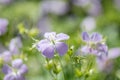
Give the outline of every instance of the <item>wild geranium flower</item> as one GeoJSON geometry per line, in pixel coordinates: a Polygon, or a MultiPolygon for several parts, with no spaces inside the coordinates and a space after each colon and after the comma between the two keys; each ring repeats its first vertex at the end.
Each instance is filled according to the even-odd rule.
{"type": "Polygon", "coordinates": [[[108,56],[105,56],[105,55],[100,58],[98,56],[96,61],[97,65],[97,66],[100,71],[107,72],[107,73],[111,72],[111,71],[113,68],[113,59],[114,59],[120,56],[120,48],[113,48],[108,51],[108,56]]]}
{"type": "Polygon", "coordinates": [[[89,36],[87,32],[83,32],[82,34],[82,38],[85,43],[86,41],[86,46],[82,47],[81,51],[85,53],[90,53],[94,54],[98,56],[101,56],[101,53],[106,53],[107,55],[108,48],[106,44],[102,42],[102,35],[98,33],[95,32],[90,35],[89,36]]]}
{"type": "Polygon", "coordinates": [[[25,75],[27,73],[28,69],[26,65],[24,64],[23,63],[21,59],[17,59],[13,61],[12,62],[12,66],[10,66],[6,64],[3,66],[2,70],[5,75],[4,80],[25,80],[24,74],[25,75]]]}
{"type": "Polygon", "coordinates": [[[61,41],[66,40],[70,39],[69,38],[69,36],[63,33],[56,34],[55,32],[49,32],[44,34],[45,39],[42,40],[38,42],[37,46],[36,46],[39,51],[43,53],[42,54],[48,58],[52,58],[54,55],[55,51],[59,53],[60,56],[64,55],[67,51],[68,50],[68,46],[63,42],[61,41]]]}
{"type": "Polygon", "coordinates": [[[7,28],[8,22],[6,19],[2,19],[1,17],[0,22],[0,36],[4,34],[5,33],[7,28]]]}

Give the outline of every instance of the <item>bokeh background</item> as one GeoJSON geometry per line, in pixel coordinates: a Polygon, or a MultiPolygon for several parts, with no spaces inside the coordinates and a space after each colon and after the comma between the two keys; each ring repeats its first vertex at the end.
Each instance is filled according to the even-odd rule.
{"type": "MultiPolygon", "coordinates": [[[[23,48],[22,46],[21,52],[24,56],[24,60],[27,65],[28,65],[29,71],[26,76],[26,80],[51,80],[51,77],[49,73],[44,67],[45,62],[45,58],[35,49],[31,49],[32,45],[35,41],[32,39],[34,38],[39,40],[43,38],[43,34],[46,32],[54,31],[58,33],[62,32],[67,34],[71,37],[67,43],[69,44],[69,47],[74,46],[74,54],[78,53],[79,46],[80,48],[82,44],[81,37],[81,32],[86,31],[90,33],[93,32],[98,32],[102,34],[106,40],[106,42],[109,48],[119,47],[120,45],[120,0],[0,0],[0,18],[8,20],[8,24],[7,28],[6,33],[0,36],[0,46],[1,44],[0,50],[3,48],[7,49],[10,41],[13,38],[19,36],[22,40],[23,48]]],[[[114,71],[109,74],[98,72],[91,74],[87,80],[120,80],[120,66],[119,61],[120,63],[120,58],[118,58],[114,60],[115,62],[115,66],[114,71]]],[[[65,66],[65,68],[67,80],[84,80],[81,78],[73,78],[72,76],[74,72],[73,72],[69,66],[65,66]]],[[[63,79],[59,77],[63,74],[60,73],[58,76],[58,80],[63,80],[63,79]]],[[[1,76],[1,80],[3,79],[3,76],[1,76]]],[[[76,66],[80,65],[79,62],[76,66]]],[[[62,59],[66,60],[64,57],[62,59]]],[[[2,74],[1,72],[0,75],[2,74]]]]}

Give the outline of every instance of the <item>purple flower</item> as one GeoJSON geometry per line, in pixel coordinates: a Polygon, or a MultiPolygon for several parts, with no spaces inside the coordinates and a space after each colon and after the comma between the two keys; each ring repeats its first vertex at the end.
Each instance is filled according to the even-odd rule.
{"type": "Polygon", "coordinates": [[[101,7],[102,9],[101,5],[100,0],[71,0],[74,2],[72,3],[83,8],[89,15],[93,16],[97,16],[102,12],[101,9],[102,11],[101,7]]]}
{"type": "Polygon", "coordinates": [[[112,60],[120,56],[120,48],[113,48],[109,50],[108,55],[109,56],[105,56],[105,55],[100,58],[98,57],[96,61],[98,69],[101,71],[103,71],[109,73],[113,68],[113,64],[112,60]]]}
{"type": "Polygon", "coordinates": [[[50,21],[48,17],[43,17],[39,20],[38,24],[38,28],[42,34],[43,34],[48,31],[51,31],[52,24],[51,26],[50,21]]]}
{"type": "Polygon", "coordinates": [[[44,34],[45,39],[41,40],[42,41],[38,42],[37,46],[36,46],[38,50],[42,52],[42,54],[48,58],[52,58],[54,55],[55,51],[59,53],[60,56],[64,55],[67,51],[68,50],[68,46],[63,42],[61,42],[61,41],[69,39],[69,36],[63,33],[56,34],[55,32],[49,32],[44,34]]]}
{"type": "Polygon", "coordinates": [[[6,64],[3,66],[2,70],[5,75],[4,80],[25,80],[24,74],[25,75],[28,71],[28,69],[26,65],[24,64],[23,63],[21,59],[17,59],[13,61],[12,62],[12,66],[10,66],[6,64]]]}
{"type": "Polygon", "coordinates": [[[102,35],[100,35],[100,34],[95,32],[90,35],[89,36],[87,32],[83,32],[82,34],[82,38],[85,43],[86,41],[86,45],[83,47],[82,47],[81,51],[85,53],[90,53],[94,54],[98,56],[99,56],[103,55],[100,53],[104,53],[107,54],[108,48],[105,43],[102,42],[102,35]]]}
{"type": "Polygon", "coordinates": [[[0,36],[4,34],[5,33],[7,28],[8,22],[6,19],[0,19],[0,36]]]}
{"type": "Polygon", "coordinates": [[[114,0],[114,5],[116,9],[120,11],[120,0],[114,0]]]}
{"type": "Polygon", "coordinates": [[[48,13],[46,14],[50,13],[58,15],[62,15],[66,13],[68,10],[68,4],[66,2],[62,1],[58,0],[60,1],[52,0],[53,1],[45,0],[47,1],[43,1],[41,5],[41,9],[42,11],[40,12],[44,12],[41,14],[45,14],[48,13]]]}
{"type": "Polygon", "coordinates": [[[5,62],[6,62],[6,63],[11,61],[12,60],[12,56],[10,52],[8,51],[4,51],[4,52],[0,54],[0,58],[5,62]]]}
{"type": "Polygon", "coordinates": [[[10,42],[9,47],[10,52],[13,54],[19,54],[20,53],[19,49],[22,47],[22,43],[20,38],[19,37],[15,37],[17,38],[13,38],[10,42]]]}
{"type": "Polygon", "coordinates": [[[0,0],[0,4],[8,4],[13,0],[0,0]]]}
{"type": "Polygon", "coordinates": [[[80,28],[81,26],[83,30],[87,31],[91,31],[95,29],[96,27],[96,22],[94,17],[89,17],[91,16],[87,17],[82,21],[82,22],[80,26],[80,28]]]}

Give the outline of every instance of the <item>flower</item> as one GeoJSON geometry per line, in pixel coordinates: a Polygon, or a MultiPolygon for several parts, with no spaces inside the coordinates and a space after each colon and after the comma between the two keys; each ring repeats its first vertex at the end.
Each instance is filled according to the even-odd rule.
{"type": "Polygon", "coordinates": [[[41,17],[38,23],[38,27],[39,31],[43,34],[48,31],[51,31],[52,24],[51,26],[49,18],[45,16],[46,17],[41,17]]]}
{"type": "Polygon", "coordinates": [[[3,66],[2,71],[5,75],[4,80],[25,80],[24,74],[28,72],[28,69],[26,65],[24,64],[23,63],[21,59],[17,59],[13,61],[12,62],[12,66],[10,66],[6,64],[3,66]]]}
{"type": "Polygon", "coordinates": [[[112,60],[120,56],[120,48],[114,48],[110,49],[107,56],[103,56],[100,58],[98,57],[96,61],[98,69],[101,71],[103,71],[109,73],[113,68],[113,64],[112,60]]]}
{"type": "Polygon", "coordinates": [[[82,37],[83,41],[87,43],[87,45],[86,45],[83,47],[82,47],[81,51],[85,53],[90,53],[94,54],[98,56],[101,56],[103,52],[104,55],[104,53],[107,54],[108,48],[106,44],[102,42],[102,35],[100,35],[100,34],[95,32],[90,35],[89,36],[87,32],[83,32],[82,35],[82,37]]]}
{"type": "Polygon", "coordinates": [[[84,18],[80,26],[83,30],[89,31],[89,32],[94,30],[96,27],[96,22],[94,17],[89,16],[89,17],[84,18]]]}
{"type": "Polygon", "coordinates": [[[64,55],[67,51],[68,50],[68,46],[63,42],[61,42],[61,41],[69,39],[69,36],[63,33],[56,34],[55,32],[49,32],[44,34],[45,39],[42,40],[38,42],[37,46],[36,46],[38,50],[42,52],[42,54],[48,58],[52,58],[54,55],[54,53],[55,51],[59,53],[60,56],[64,55]]]}
{"type": "Polygon", "coordinates": [[[72,0],[74,5],[81,7],[88,13],[88,15],[94,16],[98,16],[102,11],[101,3],[100,0],[72,0]]]}
{"type": "Polygon", "coordinates": [[[20,37],[15,37],[17,38],[13,38],[10,42],[9,45],[9,49],[12,54],[18,54],[19,53],[19,49],[22,47],[22,43],[20,37]]]}
{"type": "Polygon", "coordinates": [[[10,52],[6,50],[5,52],[4,50],[4,52],[0,54],[0,58],[5,62],[7,63],[8,62],[12,60],[12,56],[10,52]]]}
{"type": "Polygon", "coordinates": [[[0,4],[8,4],[12,2],[12,0],[0,0],[0,4]]]}
{"type": "Polygon", "coordinates": [[[4,34],[6,31],[8,23],[8,20],[4,19],[0,19],[0,36],[4,34]]]}
{"type": "Polygon", "coordinates": [[[51,0],[53,1],[45,0],[47,1],[42,1],[41,6],[41,11],[43,15],[50,13],[58,15],[63,15],[68,12],[68,4],[65,2],[61,0],[57,1],[55,0],[51,0]]]}

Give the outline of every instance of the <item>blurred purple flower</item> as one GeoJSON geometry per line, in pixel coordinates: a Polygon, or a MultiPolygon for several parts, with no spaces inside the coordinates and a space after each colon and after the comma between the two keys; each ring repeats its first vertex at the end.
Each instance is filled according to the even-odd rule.
{"type": "Polygon", "coordinates": [[[6,31],[8,23],[8,20],[4,19],[0,19],[0,36],[4,34],[6,31]]]}
{"type": "Polygon", "coordinates": [[[62,15],[66,13],[68,10],[68,4],[65,2],[61,0],[62,1],[58,0],[60,1],[52,0],[50,1],[48,0],[44,1],[41,3],[41,10],[43,11],[41,11],[43,15],[46,14],[50,13],[58,15],[62,15]]]}
{"type": "Polygon", "coordinates": [[[83,30],[91,32],[89,31],[91,31],[95,29],[96,27],[96,22],[94,17],[86,17],[82,22],[80,26],[80,28],[81,26],[83,30]]]}
{"type": "Polygon", "coordinates": [[[50,21],[48,17],[43,17],[39,20],[38,25],[38,27],[41,33],[44,34],[46,32],[51,31],[51,26],[50,21]]]}
{"type": "Polygon", "coordinates": [[[85,53],[89,53],[94,54],[98,56],[104,55],[100,53],[105,53],[107,55],[108,48],[106,44],[102,43],[102,35],[98,33],[95,32],[90,35],[86,32],[84,32],[83,31],[82,36],[83,41],[85,41],[87,45],[86,45],[83,47],[82,47],[81,51],[85,53]]]}
{"type": "Polygon", "coordinates": [[[119,10],[120,10],[120,0],[114,0],[114,4],[116,9],[119,10]]]}
{"type": "Polygon", "coordinates": [[[21,59],[17,59],[13,61],[12,62],[12,66],[10,66],[6,64],[3,66],[2,71],[5,75],[4,80],[25,80],[24,74],[25,75],[28,71],[28,69],[26,65],[24,64],[23,63],[21,59]]]}
{"type": "Polygon", "coordinates": [[[0,58],[5,62],[6,62],[6,63],[11,61],[12,60],[12,56],[10,52],[8,51],[4,51],[4,52],[0,54],[0,58]]]}
{"type": "Polygon", "coordinates": [[[37,45],[38,46],[36,46],[38,50],[42,52],[42,54],[48,58],[52,58],[54,56],[54,52],[57,51],[61,57],[63,55],[67,52],[68,48],[68,46],[63,42],[61,42],[61,41],[69,39],[69,36],[63,33],[56,34],[55,32],[49,32],[44,34],[45,39],[41,40],[37,45]]]}
{"type": "Polygon", "coordinates": [[[112,60],[120,56],[120,48],[113,48],[109,50],[108,55],[109,56],[105,56],[105,55],[101,57],[103,58],[99,58],[99,56],[96,61],[98,69],[101,71],[105,72],[110,73],[110,72],[113,68],[113,61],[112,60]]]}
{"type": "Polygon", "coordinates": [[[81,7],[85,10],[86,10],[87,13],[92,16],[96,16],[100,14],[102,9],[101,10],[101,5],[100,1],[102,0],[73,0],[73,4],[74,4],[81,7]]]}
{"type": "Polygon", "coordinates": [[[22,47],[22,43],[20,38],[19,37],[15,37],[17,38],[13,38],[10,42],[9,47],[10,52],[13,54],[19,54],[20,53],[19,49],[22,47]]]}
{"type": "Polygon", "coordinates": [[[0,4],[8,4],[13,0],[0,0],[0,4]]]}

